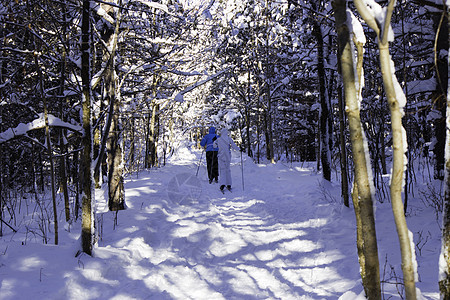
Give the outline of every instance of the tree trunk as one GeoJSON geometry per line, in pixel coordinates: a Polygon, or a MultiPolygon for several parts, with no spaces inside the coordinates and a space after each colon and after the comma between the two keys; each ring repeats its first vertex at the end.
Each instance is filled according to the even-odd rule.
{"type": "Polygon", "coordinates": [[[248,96],[247,102],[245,105],[245,123],[246,129],[247,149],[247,153],[249,157],[253,157],[252,147],[251,143],[250,128],[251,124],[250,119],[250,113],[249,108],[251,101],[251,79],[250,64],[248,67],[248,79],[247,94],[247,98],[248,96]]]}
{"type": "Polygon", "coordinates": [[[40,66],[38,62],[38,56],[36,55],[34,56],[36,69],[38,73],[39,86],[39,90],[38,92],[43,102],[44,113],[45,129],[46,142],[50,165],[51,183],[52,198],[54,223],[55,245],[58,245],[58,219],[56,197],[56,187],[55,172],[53,154],[53,149],[50,134],[49,124],[48,117],[48,113],[46,97],[44,93],[44,82],[43,77],[40,66]]]}
{"type": "Polygon", "coordinates": [[[436,28],[437,34],[435,48],[435,60],[437,84],[434,98],[436,108],[440,113],[440,118],[435,120],[435,135],[436,143],[434,147],[435,165],[435,179],[444,180],[445,141],[446,135],[446,100],[448,81],[448,61],[445,60],[446,56],[441,57],[440,52],[449,50],[448,15],[443,13],[438,17],[436,17],[436,28]]]}
{"type": "Polygon", "coordinates": [[[150,122],[149,143],[149,153],[150,167],[155,167],[158,165],[157,146],[159,132],[158,128],[159,120],[159,105],[153,102],[152,105],[152,113],[150,122]]]}
{"type": "Polygon", "coordinates": [[[326,92],[325,79],[324,54],[324,43],[321,29],[319,21],[315,19],[313,26],[313,31],[317,41],[318,61],[318,69],[319,91],[321,107],[320,114],[320,158],[322,169],[324,179],[331,181],[330,143],[330,137],[329,133],[331,128],[330,127],[330,108],[328,96],[326,92]]]}
{"type": "Polygon", "coordinates": [[[369,295],[368,287],[370,286],[369,279],[366,274],[366,266],[364,250],[364,239],[363,226],[361,218],[361,212],[359,204],[359,198],[357,182],[355,181],[353,186],[352,197],[352,201],[353,203],[356,222],[356,232],[357,234],[356,239],[358,258],[360,267],[360,271],[363,285],[366,295],[369,295]]]}
{"type": "MultiPolygon", "coordinates": [[[[402,125],[403,107],[399,100],[405,96],[396,92],[401,90],[399,86],[395,89],[395,84],[399,85],[391,71],[393,64],[389,51],[388,34],[395,1],[389,1],[386,11],[386,18],[383,24],[384,28],[379,28],[380,25],[376,22],[374,18],[367,10],[366,4],[359,0],[353,2],[363,18],[370,27],[376,32],[377,36],[380,59],[380,63],[383,82],[391,115],[391,122],[393,146],[393,162],[390,188],[392,208],[393,212],[400,244],[401,255],[402,259],[402,267],[405,289],[406,299],[416,299],[415,274],[412,260],[413,258],[409,233],[404,213],[404,208],[401,194],[402,190],[405,161],[404,129],[402,125]]],[[[406,97],[404,100],[406,104],[406,97]]]]}
{"type": "Polygon", "coordinates": [[[391,195],[391,202],[395,221],[400,242],[400,246],[402,255],[402,266],[406,295],[406,299],[416,299],[416,293],[412,251],[410,239],[406,221],[402,199],[402,191],[405,160],[404,156],[403,133],[402,118],[403,114],[400,108],[394,88],[392,80],[391,68],[390,64],[391,60],[388,47],[386,44],[385,47],[380,47],[380,62],[382,66],[382,73],[391,114],[391,120],[393,147],[393,164],[390,189],[391,195]]]}
{"type": "MultiPolygon", "coordinates": [[[[405,161],[405,148],[403,135],[404,131],[402,124],[403,110],[399,105],[399,99],[400,95],[397,95],[394,86],[393,78],[394,74],[391,73],[391,59],[389,51],[389,46],[387,38],[379,39],[380,59],[383,80],[391,114],[391,120],[393,147],[393,166],[391,178],[391,202],[400,243],[402,258],[402,267],[405,287],[406,299],[416,299],[415,272],[413,262],[413,257],[409,232],[406,221],[402,199],[402,190],[405,161]]],[[[394,1],[390,0],[388,11],[393,10],[393,6],[394,1]]]]}
{"type": "Polygon", "coordinates": [[[266,145],[266,158],[268,161],[272,161],[273,159],[273,155],[272,151],[273,147],[273,145],[271,149],[271,128],[269,119],[270,114],[268,111],[264,111],[263,117],[264,123],[264,130],[266,145]]]}
{"type": "Polygon", "coordinates": [[[61,156],[59,160],[60,164],[60,170],[59,174],[60,178],[60,187],[63,192],[64,201],[65,213],[66,222],[70,221],[70,207],[69,196],[67,180],[67,169],[66,171],[67,166],[66,159],[67,161],[66,155],[67,153],[66,148],[64,144],[63,134],[63,129],[61,129],[60,132],[60,137],[59,141],[61,152],[61,156]]]}
{"type": "MultiPolygon", "coordinates": [[[[275,163],[274,156],[273,134],[272,113],[272,100],[270,86],[269,78],[273,76],[272,68],[270,67],[269,60],[270,53],[269,44],[269,30],[270,32],[269,23],[269,10],[266,11],[265,18],[265,25],[266,29],[265,36],[265,44],[264,51],[265,49],[264,65],[265,91],[265,104],[268,108],[264,111],[265,115],[264,116],[266,136],[266,157],[271,163],[275,163]]],[[[265,0],[266,9],[270,7],[269,0],[265,0]]]]}
{"type": "MultiPolygon", "coordinates": [[[[364,258],[359,261],[364,260],[364,268],[365,274],[361,273],[366,293],[369,299],[381,299],[381,295],[379,265],[372,195],[368,170],[370,162],[366,161],[366,154],[368,150],[365,145],[364,140],[364,133],[362,129],[358,100],[360,97],[360,89],[356,89],[357,84],[361,89],[361,82],[355,82],[354,63],[349,30],[347,26],[346,4],[346,0],[333,0],[333,6],[335,11],[336,27],[338,34],[338,55],[340,70],[344,86],[344,91],[346,103],[346,111],[348,119],[355,171],[355,178],[359,203],[355,206],[359,208],[361,224],[364,258]]],[[[358,56],[359,60],[358,69],[358,80],[361,80],[360,68],[362,57],[362,47],[358,47],[358,56]]]]}
{"type": "Polygon", "coordinates": [[[123,154],[121,145],[122,145],[121,137],[122,131],[119,122],[119,106],[116,100],[112,100],[116,97],[110,99],[114,102],[109,104],[114,106],[114,110],[110,132],[108,140],[108,185],[109,194],[108,202],[110,211],[116,211],[125,209],[124,190],[123,168],[122,159],[123,154]]]}
{"type": "MultiPolygon", "coordinates": [[[[5,168],[0,168],[0,219],[3,219],[4,206],[6,203],[6,198],[4,197],[3,180],[4,175],[3,170],[5,168]]],[[[2,144],[0,144],[0,166],[4,166],[3,161],[3,153],[4,153],[2,144]]],[[[3,224],[0,224],[0,237],[3,236],[3,224]]],[[[0,132],[3,132],[2,128],[2,124],[0,122],[0,132]]],[[[2,115],[2,107],[0,104],[0,115],[2,115]]],[[[2,82],[1,79],[0,77],[0,82],[2,82]]]]}
{"type": "Polygon", "coordinates": [[[444,257],[445,264],[441,267],[439,277],[439,286],[441,295],[441,299],[447,300],[450,299],[450,149],[450,94],[447,97],[447,109],[446,118],[448,126],[446,132],[446,148],[445,159],[444,194],[444,201],[442,237],[442,250],[441,257],[444,257]]]}
{"type": "Polygon", "coordinates": [[[134,114],[132,114],[130,118],[130,131],[131,137],[129,153],[129,167],[131,172],[132,172],[136,171],[135,166],[135,143],[136,145],[135,136],[135,121],[134,114]]]}
{"type": "Polygon", "coordinates": [[[73,154],[73,162],[72,162],[74,170],[72,172],[72,179],[75,184],[76,187],[74,203],[74,216],[75,220],[78,220],[80,207],[80,196],[81,194],[80,189],[82,188],[81,183],[81,179],[79,175],[80,165],[80,151],[75,151],[73,154]]]}
{"type": "Polygon", "coordinates": [[[343,202],[345,206],[349,207],[349,196],[347,166],[347,157],[346,148],[345,133],[344,129],[345,127],[344,104],[344,100],[342,96],[342,88],[340,87],[338,88],[339,114],[339,119],[340,125],[339,129],[340,131],[339,135],[340,139],[340,156],[341,178],[341,191],[343,202]]]}
{"type": "Polygon", "coordinates": [[[257,150],[256,148],[257,154],[257,161],[258,165],[260,162],[261,148],[260,150],[261,138],[261,104],[260,97],[261,95],[260,91],[261,91],[260,83],[258,80],[257,89],[258,91],[257,96],[258,106],[257,104],[258,112],[258,117],[257,115],[258,121],[256,126],[257,144],[257,150]]]}
{"type": "Polygon", "coordinates": [[[81,237],[82,249],[87,255],[92,255],[94,236],[93,232],[94,212],[93,208],[94,196],[92,188],[93,180],[91,172],[92,156],[91,109],[91,90],[90,83],[91,79],[90,66],[90,0],[83,0],[81,29],[82,33],[81,48],[82,53],[81,62],[82,96],[82,121],[84,133],[82,141],[83,150],[82,151],[80,170],[82,190],[82,230],[81,237]]]}
{"type": "MultiPolygon", "coordinates": [[[[442,251],[441,256],[444,260],[444,265],[440,268],[439,281],[439,286],[441,297],[441,299],[447,300],[450,299],[450,90],[448,87],[447,90],[446,125],[447,123],[446,131],[445,164],[444,187],[444,197],[443,201],[444,207],[443,211],[442,242],[442,251]]],[[[448,84],[450,87],[450,76],[448,76],[448,84]]],[[[450,11],[449,7],[447,7],[447,16],[450,11]]],[[[449,36],[448,37],[450,40],[450,32],[448,32],[449,36]]],[[[448,18],[446,22],[449,22],[448,18]]],[[[449,64],[450,66],[450,59],[449,64]]]]}
{"type": "Polygon", "coordinates": [[[145,138],[145,148],[144,167],[145,169],[150,168],[151,168],[150,149],[151,149],[151,131],[150,127],[151,121],[151,114],[149,113],[147,113],[147,117],[145,119],[146,123],[145,138]]]}
{"type": "MultiPolygon", "coordinates": [[[[442,252],[440,256],[444,258],[445,264],[441,268],[439,276],[439,286],[441,295],[441,299],[445,299],[446,300],[450,299],[450,149],[450,126],[447,126],[446,135],[446,149],[445,164],[444,197],[443,223],[442,236],[442,252]]],[[[447,111],[446,116],[447,124],[450,124],[450,94],[447,97],[447,111]]]]}
{"type": "MultiPolygon", "coordinates": [[[[2,219],[3,221],[4,207],[6,204],[6,198],[4,195],[5,190],[3,187],[4,183],[3,179],[5,175],[4,172],[4,160],[3,158],[5,151],[2,143],[0,143],[0,166],[2,166],[0,169],[0,219],[2,219]]],[[[32,165],[33,183],[33,187],[35,186],[34,173],[34,161],[33,159],[31,163],[32,165]]],[[[4,80],[3,81],[3,76],[4,72],[0,72],[0,84],[3,84],[4,80]]],[[[3,224],[0,224],[0,237],[3,236],[3,224]]],[[[3,131],[4,122],[0,122],[0,132],[4,132],[3,131]]],[[[3,105],[0,105],[0,116],[3,116],[3,105]]],[[[4,67],[5,61],[3,61],[2,65],[2,69],[4,67]]],[[[34,150],[32,153],[32,158],[34,155],[34,150]]],[[[1,93],[0,96],[2,96],[1,93]]]]}
{"type": "MultiPolygon", "coordinates": [[[[96,184],[101,181],[100,180],[100,174],[102,174],[104,163],[104,158],[107,145],[107,143],[112,124],[112,120],[114,113],[114,105],[111,105],[111,100],[110,100],[108,112],[108,116],[105,123],[104,127],[104,131],[101,135],[101,142],[99,146],[99,151],[98,155],[96,159],[96,163],[94,169],[94,176],[96,184]]],[[[94,138],[97,142],[100,134],[100,130],[96,132],[94,138]]]]}
{"type": "MultiPolygon", "coordinates": [[[[109,132],[107,146],[108,157],[107,161],[108,167],[108,199],[109,209],[112,211],[116,211],[125,209],[124,190],[123,167],[122,137],[121,139],[122,130],[120,124],[120,108],[118,99],[116,96],[115,72],[114,67],[115,65],[113,56],[111,56],[109,62],[109,67],[108,67],[106,84],[108,87],[109,106],[112,107],[111,124],[111,129],[109,132]]],[[[114,51],[110,54],[114,56],[114,51]]]]}
{"type": "MultiPolygon", "coordinates": [[[[381,162],[382,174],[384,175],[388,174],[387,170],[386,157],[386,153],[385,136],[384,131],[385,131],[383,122],[380,122],[380,128],[381,134],[380,138],[381,148],[381,155],[380,153],[381,158],[381,162]]],[[[383,97],[382,97],[379,99],[383,99],[383,97]]]]}
{"type": "MultiPolygon", "coordinates": [[[[94,170],[94,185],[96,189],[100,189],[102,184],[101,171],[100,165],[104,164],[103,163],[103,158],[104,156],[101,149],[102,145],[101,140],[102,135],[101,132],[101,126],[99,125],[94,128],[93,133],[93,148],[94,162],[96,162],[96,166],[100,163],[99,168],[95,167],[94,170]]],[[[103,106],[103,99],[101,99],[100,111],[102,111],[104,107],[103,106]]],[[[93,116],[93,124],[101,120],[96,120],[95,116],[93,116]]]]}
{"type": "MultiPolygon", "coordinates": [[[[60,129],[59,134],[59,141],[61,156],[59,160],[60,168],[59,176],[60,178],[60,187],[63,192],[66,222],[70,221],[70,207],[68,187],[67,178],[67,159],[66,155],[67,150],[64,143],[64,139],[65,129],[60,129]]],[[[66,51],[63,46],[61,56],[61,63],[60,84],[58,93],[60,97],[61,101],[60,106],[60,116],[63,121],[67,121],[64,114],[64,102],[66,99],[64,96],[66,76],[66,51]]],[[[63,26],[62,32],[64,40],[66,39],[66,4],[62,4],[63,26]]]]}

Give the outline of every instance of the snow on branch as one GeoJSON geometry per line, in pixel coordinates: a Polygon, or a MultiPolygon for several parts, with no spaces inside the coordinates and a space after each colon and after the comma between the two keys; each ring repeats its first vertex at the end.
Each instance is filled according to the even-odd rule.
{"type": "Polygon", "coordinates": [[[157,9],[161,10],[166,13],[170,15],[172,14],[169,11],[167,6],[166,5],[155,2],[144,0],[136,0],[136,2],[139,2],[143,4],[148,6],[148,7],[157,9]]]}
{"type": "Polygon", "coordinates": [[[94,9],[97,14],[98,15],[104,19],[111,24],[114,24],[114,18],[110,16],[106,10],[104,9],[103,5],[98,5],[100,6],[96,6],[94,9]]]}
{"type": "Polygon", "coordinates": [[[349,8],[348,7],[346,11],[347,15],[347,25],[355,40],[355,42],[359,43],[364,45],[366,43],[366,39],[363,27],[361,23],[360,22],[349,8]]]}
{"type": "Polygon", "coordinates": [[[355,0],[354,3],[358,11],[369,27],[373,29],[377,35],[387,39],[387,41],[393,41],[394,37],[394,34],[390,24],[390,17],[388,17],[388,14],[392,13],[393,6],[395,5],[395,1],[390,1],[387,7],[383,7],[374,0],[355,0]]]}
{"type": "MultiPolygon", "coordinates": [[[[45,128],[45,123],[44,114],[40,113],[38,118],[27,124],[21,123],[15,128],[10,128],[3,132],[0,132],[0,143],[8,141],[18,136],[22,136],[27,134],[28,132],[33,130],[45,128]]],[[[62,127],[70,130],[75,132],[82,133],[82,127],[65,122],[58,118],[52,115],[48,115],[49,126],[62,127]]]]}
{"type": "Polygon", "coordinates": [[[200,86],[206,83],[211,80],[216,78],[220,76],[224,73],[230,69],[225,69],[213,75],[212,75],[207,78],[206,79],[195,82],[193,85],[189,86],[175,95],[173,98],[175,101],[179,102],[183,102],[184,100],[184,94],[191,92],[191,91],[200,86]]]}

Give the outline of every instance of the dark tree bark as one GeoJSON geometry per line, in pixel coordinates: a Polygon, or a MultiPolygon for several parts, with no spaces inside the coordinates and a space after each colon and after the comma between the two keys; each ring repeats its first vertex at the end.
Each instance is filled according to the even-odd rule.
{"type": "Polygon", "coordinates": [[[339,114],[339,119],[340,127],[339,125],[340,151],[340,156],[341,178],[341,193],[343,200],[345,206],[349,207],[349,197],[348,178],[348,174],[347,170],[348,166],[347,161],[347,156],[345,134],[345,125],[344,100],[342,96],[342,88],[340,87],[338,88],[339,114]]]}
{"type": "Polygon", "coordinates": [[[53,150],[50,132],[48,117],[47,99],[44,93],[44,82],[43,77],[40,66],[38,61],[38,57],[36,54],[34,58],[36,68],[38,75],[38,82],[39,89],[38,93],[41,98],[43,102],[45,127],[45,134],[47,146],[47,151],[49,159],[50,165],[51,188],[52,194],[53,213],[54,223],[54,233],[55,245],[58,245],[58,238],[59,240],[58,231],[58,219],[56,197],[56,186],[55,171],[53,155],[53,150]]]}
{"type": "MultiPolygon", "coordinates": [[[[157,148],[159,132],[159,105],[153,102],[151,106],[151,112],[152,110],[151,116],[149,121],[148,136],[148,167],[154,167],[158,166],[158,161],[157,148]]],[[[197,135],[198,138],[201,135],[197,135]]]]}
{"type": "MultiPolygon", "coordinates": [[[[442,246],[442,255],[445,261],[445,265],[441,268],[439,276],[440,279],[439,284],[441,299],[447,300],[450,299],[450,151],[447,149],[450,149],[450,128],[446,128],[446,140],[445,144],[447,150],[445,156],[445,165],[444,188],[444,197],[443,202],[444,206],[443,211],[442,246]]],[[[447,93],[446,110],[447,108],[446,120],[447,124],[450,124],[450,115],[449,111],[450,107],[450,95],[447,93]]],[[[448,6],[447,9],[447,18],[450,11],[448,6]]],[[[450,40],[450,34],[447,30],[448,38],[450,40]]],[[[447,19],[447,25],[450,26],[448,18],[447,19]]],[[[450,84],[449,78],[446,79],[450,84]]]]}
{"type": "MultiPolygon", "coordinates": [[[[314,19],[313,32],[317,42],[317,55],[319,88],[320,102],[321,106],[320,117],[320,158],[324,180],[325,179],[331,182],[330,141],[331,122],[330,115],[330,106],[329,99],[326,92],[325,79],[324,54],[324,44],[322,32],[319,21],[320,20],[314,19]]],[[[314,3],[313,8],[317,9],[317,7],[314,3]]]]}
{"type": "Polygon", "coordinates": [[[435,120],[435,135],[436,143],[434,147],[435,167],[434,175],[436,179],[444,180],[445,149],[446,127],[446,105],[448,81],[448,56],[441,56],[442,51],[449,51],[448,15],[444,13],[435,17],[436,29],[435,58],[434,56],[437,82],[436,90],[434,96],[434,108],[440,112],[440,117],[435,120]]]}
{"type": "Polygon", "coordinates": [[[247,102],[244,109],[245,113],[245,119],[247,147],[247,153],[249,157],[253,157],[253,152],[252,150],[250,130],[251,123],[250,112],[249,108],[251,101],[251,75],[250,64],[247,65],[248,69],[247,92],[247,102]]]}
{"type": "Polygon", "coordinates": [[[108,140],[108,185],[109,195],[108,202],[110,211],[116,211],[125,209],[125,205],[124,186],[122,157],[123,157],[121,142],[122,138],[121,139],[122,130],[119,121],[119,106],[116,100],[109,104],[114,106],[113,118],[112,119],[111,129],[108,140]]]}
{"type": "MultiPolygon", "coordinates": [[[[122,134],[122,130],[120,122],[120,105],[118,97],[116,97],[116,80],[114,71],[115,63],[115,51],[113,50],[109,61],[106,84],[108,88],[109,105],[112,107],[111,122],[111,129],[109,132],[107,145],[108,157],[107,161],[108,167],[108,184],[109,196],[108,201],[110,211],[116,211],[125,209],[124,181],[123,176],[123,167],[122,134]]],[[[116,38],[118,31],[118,24],[120,21],[118,16],[116,26],[116,34],[114,35],[116,38]]]]}
{"type": "Polygon", "coordinates": [[[135,118],[133,114],[132,114],[130,118],[130,143],[129,156],[128,161],[129,167],[131,171],[137,171],[135,168],[135,143],[136,145],[135,138],[135,118]]]}
{"type": "Polygon", "coordinates": [[[82,122],[84,133],[82,141],[83,150],[82,151],[80,168],[82,199],[82,230],[81,237],[82,251],[91,256],[94,242],[93,233],[94,230],[93,225],[94,216],[93,203],[93,179],[91,173],[92,156],[91,111],[91,89],[90,84],[91,80],[90,65],[90,0],[83,0],[82,13],[82,20],[81,29],[82,33],[81,42],[81,68],[82,90],[82,122]]]}
{"type": "MultiPolygon", "coordinates": [[[[266,34],[264,50],[264,56],[264,73],[265,77],[264,88],[264,92],[265,104],[266,108],[264,111],[265,137],[266,141],[266,157],[271,163],[275,163],[274,154],[273,129],[272,110],[272,99],[269,78],[273,77],[273,69],[270,65],[269,62],[270,51],[269,46],[269,36],[268,31],[270,30],[269,25],[269,10],[265,15],[266,34]]],[[[269,7],[269,0],[266,0],[266,7],[269,7]]]]}
{"type": "MultiPolygon", "coordinates": [[[[67,178],[67,168],[66,147],[64,143],[64,139],[65,129],[61,128],[59,132],[59,141],[61,156],[59,159],[59,166],[60,164],[59,172],[60,188],[63,192],[65,211],[65,216],[67,223],[70,219],[70,208],[68,187],[67,178]]],[[[65,89],[66,73],[66,51],[63,46],[61,56],[60,81],[58,94],[61,100],[60,107],[60,118],[64,121],[66,121],[64,109],[64,103],[65,99],[64,94],[65,89]]],[[[62,6],[63,24],[62,31],[64,42],[65,44],[66,34],[66,14],[65,3],[63,3],[62,6]]]]}

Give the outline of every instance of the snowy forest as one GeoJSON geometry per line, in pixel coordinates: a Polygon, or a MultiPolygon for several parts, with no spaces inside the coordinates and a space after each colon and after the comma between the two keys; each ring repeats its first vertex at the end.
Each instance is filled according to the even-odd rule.
{"type": "MultiPolygon", "coordinates": [[[[143,174],[149,174],[149,182],[167,184],[159,176],[193,153],[191,172],[198,174],[205,154],[199,142],[211,126],[226,129],[244,152],[236,155],[235,182],[250,194],[250,185],[244,186],[244,165],[255,177],[266,169],[252,169],[264,165],[307,166],[315,177],[308,182],[315,186],[320,178],[322,189],[311,198],[330,198],[326,186],[336,187],[336,207],[352,213],[354,261],[362,292],[340,297],[335,294],[286,294],[272,290],[268,294],[232,293],[194,295],[171,292],[167,288],[153,299],[357,299],[387,299],[383,274],[383,256],[379,253],[376,210],[377,203],[388,205],[395,224],[389,229],[398,241],[394,250],[399,260],[394,299],[450,299],[450,119],[448,91],[449,76],[449,0],[117,0],[0,0],[0,283],[0,299],[22,299],[11,291],[8,283],[7,261],[15,240],[28,247],[32,244],[63,246],[67,233],[77,234],[78,249],[68,257],[79,259],[94,256],[107,226],[100,221],[98,194],[105,196],[105,209],[112,217],[111,232],[120,227],[121,215],[131,210],[126,186],[143,174]],[[417,203],[433,211],[430,215],[438,231],[432,232],[439,247],[432,270],[434,298],[425,296],[418,287],[416,252],[424,247],[428,238],[420,235],[420,241],[408,227],[410,215],[421,214],[417,203]]],[[[44,299],[146,299],[143,292],[134,297],[54,296],[44,299]]],[[[282,185],[274,189],[280,196],[295,191],[294,199],[302,199],[302,193],[294,184],[291,190],[282,185]]],[[[145,227],[160,239],[164,237],[155,221],[145,227]]],[[[126,222],[132,225],[130,213],[126,222]]]]}

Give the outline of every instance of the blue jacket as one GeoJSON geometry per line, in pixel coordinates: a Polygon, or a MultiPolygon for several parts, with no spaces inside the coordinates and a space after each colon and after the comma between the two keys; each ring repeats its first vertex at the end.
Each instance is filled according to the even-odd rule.
{"type": "Polygon", "coordinates": [[[209,130],[209,134],[205,135],[201,141],[200,144],[204,148],[206,144],[206,151],[218,151],[218,148],[214,148],[213,145],[213,138],[217,138],[216,139],[219,137],[215,134],[215,127],[210,127],[209,130]]]}

